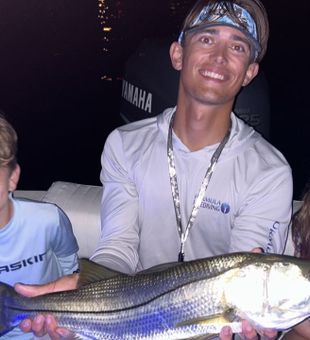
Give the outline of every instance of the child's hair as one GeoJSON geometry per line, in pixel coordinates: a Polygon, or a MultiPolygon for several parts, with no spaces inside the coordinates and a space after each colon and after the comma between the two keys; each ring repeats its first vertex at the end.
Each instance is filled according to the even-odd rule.
{"type": "Polygon", "coordinates": [[[18,138],[16,132],[10,123],[0,114],[0,167],[8,167],[12,170],[14,169],[17,163],[16,155],[17,151],[17,146],[18,138]]]}
{"type": "Polygon", "coordinates": [[[310,181],[305,189],[303,196],[303,203],[301,207],[294,215],[292,219],[292,236],[295,248],[295,255],[299,257],[304,258],[310,259],[310,181]]]}

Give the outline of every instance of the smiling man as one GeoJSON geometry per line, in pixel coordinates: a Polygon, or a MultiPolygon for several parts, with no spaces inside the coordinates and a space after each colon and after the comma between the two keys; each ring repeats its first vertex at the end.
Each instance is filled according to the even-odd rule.
{"type": "MultiPolygon", "coordinates": [[[[128,124],[113,131],[107,139],[102,156],[101,180],[103,185],[101,238],[92,260],[111,268],[131,274],[165,262],[184,261],[238,251],[250,251],[256,247],[268,252],[283,253],[288,225],[291,215],[292,189],[291,169],[282,154],[253,129],[235,115],[232,111],[234,100],[241,87],[249,84],[259,71],[259,63],[266,52],[269,28],[265,9],[258,0],[234,0],[230,1],[200,0],[186,18],[178,41],[171,44],[170,54],[173,67],[180,72],[179,92],[176,106],[168,109],[156,117],[128,124]]],[[[253,339],[257,336],[256,332],[247,322],[243,323],[244,338],[253,339]]],[[[229,328],[223,328],[221,339],[231,339],[231,333],[229,328]]],[[[274,339],[277,333],[265,330],[265,337],[274,339]]],[[[28,295],[36,294],[40,291],[28,286],[28,295]]],[[[57,290],[67,288],[60,281],[54,286],[57,290]]],[[[37,330],[43,325],[43,319],[35,323],[37,330]]],[[[25,287],[19,286],[19,292],[27,293],[25,287]]],[[[53,321],[48,325],[51,331],[55,329],[53,321]]],[[[30,329],[31,323],[24,324],[24,330],[30,329]]],[[[43,291],[49,291],[55,288],[43,287],[43,291]]]]}

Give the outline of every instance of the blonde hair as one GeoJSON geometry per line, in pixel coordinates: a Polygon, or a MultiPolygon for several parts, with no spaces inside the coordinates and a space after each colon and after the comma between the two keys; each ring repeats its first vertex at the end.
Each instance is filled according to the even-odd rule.
{"type": "MultiPolygon", "coordinates": [[[[234,4],[238,5],[244,9],[250,14],[254,21],[256,25],[258,42],[260,46],[260,50],[256,60],[258,62],[260,62],[265,54],[266,53],[269,35],[269,25],[268,16],[266,11],[262,3],[258,0],[198,0],[185,19],[182,26],[181,31],[185,32],[192,26],[193,22],[205,6],[210,6],[210,13],[221,4],[227,11],[229,15],[233,20],[235,22],[246,30],[246,27],[242,21],[235,12],[233,5],[234,4]]],[[[204,22],[208,22],[208,17],[206,17],[204,22]]]]}
{"type": "Polygon", "coordinates": [[[0,115],[0,167],[8,167],[13,170],[17,163],[16,155],[17,151],[17,146],[18,138],[16,132],[12,126],[4,117],[0,115]]]}

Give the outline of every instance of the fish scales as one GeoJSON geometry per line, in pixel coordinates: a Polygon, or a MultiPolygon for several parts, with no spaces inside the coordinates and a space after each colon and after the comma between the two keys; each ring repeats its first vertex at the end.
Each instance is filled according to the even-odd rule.
{"type": "Polygon", "coordinates": [[[60,325],[68,328],[84,339],[109,339],[113,340],[128,339],[157,339],[186,339],[199,335],[219,332],[224,323],[231,325],[236,333],[240,328],[240,317],[245,318],[262,327],[266,325],[280,329],[291,326],[310,315],[310,304],[309,263],[291,257],[248,253],[236,253],[178,264],[173,264],[156,267],[133,276],[118,274],[110,278],[88,284],[74,291],[55,293],[35,298],[27,298],[19,296],[8,286],[0,284],[0,302],[1,306],[0,325],[0,334],[5,332],[25,318],[40,313],[53,313],[57,318],[60,325]],[[297,293],[286,287],[286,282],[295,284],[297,293]],[[251,304],[256,307],[251,311],[251,304]]]}
{"type": "Polygon", "coordinates": [[[130,276],[122,274],[105,281],[96,282],[80,288],[78,292],[74,291],[62,292],[54,294],[52,298],[40,297],[34,298],[29,301],[22,298],[16,300],[17,306],[31,309],[38,304],[42,305],[41,311],[55,311],[59,310],[64,311],[72,311],[73,305],[75,312],[81,312],[85,311],[85,303],[89,305],[89,301],[93,304],[92,311],[106,312],[128,308],[141,304],[146,303],[157,297],[181,286],[197,280],[210,278],[221,273],[237,266],[241,263],[247,260],[246,256],[241,256],[237,254],[229,258],[225,257],[211,258],[209,261],[201,260],[190,262],[185,262],[184,265],[176,265],[164,271],[154,272],[150,272],[146,271],[134,276],[130,276]],[[72,301],[72,305],[68,306],[66,301],[72,301]]]}
{"type": "Polygon", "coordinates": [[[202,315],[208,315],[217,314],[223,312],[221,305],[221,299],[222,291],[217,289],[218,294],[214,294],[215,288],[219,283],[219,278],[211,279],[213,282],[198,281],[175,290],[169,295],[165,294],[147,304],[125,310],[103,314],[84,313],[73,317],[69,315],[58,315],[58,319],[60,324],[66,327],[77,330],[85,336],[88,332],[84,330],[86,323],[89,327],[91,323],[98,332],[98,339],[177,339],[191,337],[197,334],[199,325],[180,327],[177,331],[174,329],[176,324],[183,321],[196,318],[202,315]],[[206,293],[201,294],[202,290],[206,293]]]}

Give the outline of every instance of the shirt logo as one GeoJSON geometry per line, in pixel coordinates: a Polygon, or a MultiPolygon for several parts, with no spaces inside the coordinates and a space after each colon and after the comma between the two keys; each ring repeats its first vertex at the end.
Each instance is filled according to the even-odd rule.
{"type": "Polygon", "coordinates": [[[225,203],[222,203],[221,206],[221,212],[224,214],[228,214],[230,212],[230,208],[229,204],[225,203]]]}
{"type": "Polygon", "coordinates": [[[226,214],[227,214],[230,212],[230,208],[231,209],[229,204],[225,202],[221,202],[221,200],[218,200],[214,198],[206,197],[205,197],[202,202],[200,206],[202,208],[203,208],[221,213],[226,214]]]}
{"type": "Polygon", "coordinates": [[[269,231],[267,247],[266,248],[266,252],[272,252],[273,248],[273,241],[275,233],[278,231],[280,224],[277,220],[270,229],[269,231]]]}
{"type": "Polygon", "coordinates": [[[9,264],[3,265],[0,266],[0,274],[5,273],[6,273],[22,269],[24,267],[31,266],[37,263],[45,261],[44,260],[44,256],[45,258],[46,253],[42,253],[44,254],[35,255],[31,257],[9,264]]]}

